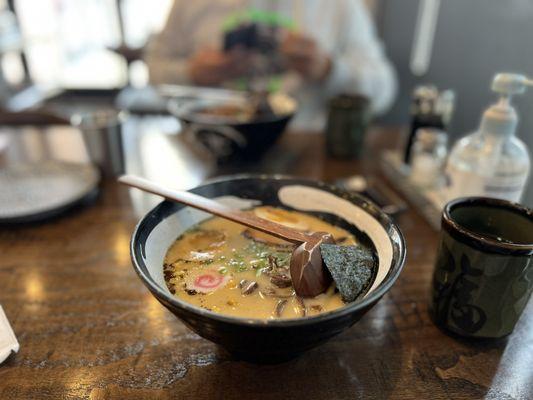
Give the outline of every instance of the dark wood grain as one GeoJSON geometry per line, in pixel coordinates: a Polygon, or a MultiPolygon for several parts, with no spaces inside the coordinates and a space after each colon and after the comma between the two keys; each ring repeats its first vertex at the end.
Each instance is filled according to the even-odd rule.
{"type": "MultiPolygon", "coordinates": [[[[447,336],[431,323],[427,311],[430,282],[438,236],[414,210],[408,210],[398,221],[407,239],[408,261],[404,271],[393,288],[358,324],[326,344],[290,362],[271,366],[258,366],[235,360],[211,343],[194,334],[154,300],[138,279],[130,264],[128,243],[137,219],[127,189],[107,181],[96,204],[48,223],[30,227],[0,229],[0,301],[12,323],[21,345],[21,350],[0,367],[0,399],[354,399],[358,398],[425,399],[527,399],[533,397],[533,312],[530,304],[513,335],[501,342],[471,342],[447,336]]],[[[283,172],[329,180],[359,172],[376,172],[378,148],[391,144],[397,139],[397,129],[374,130],[363,162],[331,160],[325,157],[322,136],[286,135],[274,154],[267,155],[267,162],[248,168],[267,172],[283,172]]]]}

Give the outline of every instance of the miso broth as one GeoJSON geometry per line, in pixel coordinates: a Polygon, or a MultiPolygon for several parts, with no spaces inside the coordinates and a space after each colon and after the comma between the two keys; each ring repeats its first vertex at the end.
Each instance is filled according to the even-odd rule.
{"type": "MultiPolygon", "coordinates": [[[[333,310],[343,306],[343,302],[333,283],[326,292],[313,298],[301,298],[295,294],[290,277],[289,264],[294,245],[271,236],[217,217],[213,217],[197,225],[180,236],[169,249],[165,257],[164,268],[165,281],[172,294],[189,303],[218,313],[240,317],[266,319],[303,317],[333,310]]],[[[356,243],[355,237],[346,231],[307,214],[270,207],[259,207],[250,211],[259,216],[302,231],[322,231],[331,233],[338,244],[350,245],[356,243]]]]}

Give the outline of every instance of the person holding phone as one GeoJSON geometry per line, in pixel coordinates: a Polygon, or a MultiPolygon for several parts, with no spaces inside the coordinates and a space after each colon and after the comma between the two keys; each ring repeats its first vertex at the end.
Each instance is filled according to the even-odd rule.
{"type": "Polygon", "coordinates": [[[253,74],[257,67],[254,56],[257,52],[250,51],[249,37],[228,48],[224,43],[227,38],[224,28],[229,18],[250,9],[263,11],[271,15],[279,15],[282,22],[276,30],[275,52],[264,58],[275,59],[281,74],[280,88],[294,96],[299,103],[299,112],[293,122],[293,127],[306,129],[323,127],[328,99],[339,94],[358,94],[369,98],[373,112],[377,114],[385,112],[394,99],[396,84],[394,69],[387,59],[365,5],[359,0],[288,0],[282,1],[254,0],[197,0],[193,1],[175,0],[164,29],[148,46],[146,60],[149,66],[150,80],[153,84],[168,83],[207,86],[220,86],[253,74]]]}

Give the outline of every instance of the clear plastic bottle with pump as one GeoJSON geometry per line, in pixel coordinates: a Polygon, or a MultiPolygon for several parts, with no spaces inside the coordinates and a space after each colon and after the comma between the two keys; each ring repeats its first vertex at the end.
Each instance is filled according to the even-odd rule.
{"type": "Polygon", "coordinates": [[[533,85],[533,81],[529,80],[523,76],[514,74],[497,74],[493,80],[492,89],[501,95],[499,102],[488,108],[484,113],[478,131],[459,140],[455,145],[450,153],[446,168],[446,174],[449,184],[446,197],[450,200],[458,197],[471,196],[483,196],[504,199],[519,202],[523,194],[530,170],[530,159],[527,148],[523,142],[515,136],[515,132],[518,120],[516,112],[509,102],[512,95],[524,92],[526,85],[533,85]]]}

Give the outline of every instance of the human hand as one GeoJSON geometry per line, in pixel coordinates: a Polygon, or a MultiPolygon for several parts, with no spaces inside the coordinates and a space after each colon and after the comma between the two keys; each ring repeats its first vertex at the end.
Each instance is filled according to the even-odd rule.
{"type": "Polygon", "coordinates": [[[299,33],[289,32],[283,38],[281,44],[281,53],[289,69],[294,70],[308,80],[321,81],[326,78],[330,71],[332,62],[330,57],[322,50],[314,39],[299,33]]]}
{"type": "Polygon", "coordinates": [[[189,76],[195,84],[209,86],[216,86],[227,80],[239,77],[247,73],[249,68],[249,61],[246,52],[241,49],[237,48],[226,53],[214,49],[206,48],[200,50],[191,57],[188,63],[189,76]]]}

